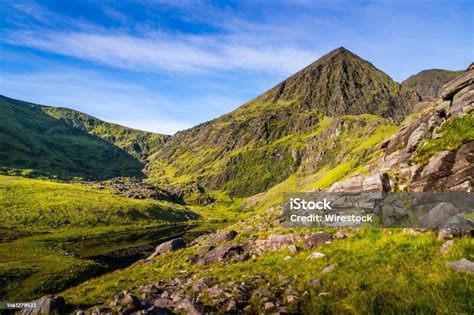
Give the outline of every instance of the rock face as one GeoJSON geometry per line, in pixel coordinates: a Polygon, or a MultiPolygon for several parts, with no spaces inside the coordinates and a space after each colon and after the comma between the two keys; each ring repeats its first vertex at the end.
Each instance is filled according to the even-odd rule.
{"type": "Polygon", "coordinates": [[[182,238],[177,238],[163,243],[157,246],[154,252],[148,259],[151,259],[156,256],[165,253],[172,251],[187,247],[186,246],[186,241],[182,238]]]}
{"type": "Polygon", "coordinates": [[[329,191],[388,191],[408,191],[423,192],[446,191],[471,191],[474,187],[474,137],[467,136],[474,127],[474,69],[470,68],[464,72],[458,75],[454,79],[443,86],[440,93],[441,97],[435,101],[429,102],[423,106],[424,108],[409,125],[405,126],[383,143],[381,148],[386,152],[383,157],[371,163],[367,169],[372,171],[372,175],[366,176],[355,175],[342,182],[333,184],[329,191]],[[453,133],[459,132],[459,127],[450,127],[460,123],[461,118],[468,129],[460,135],[464,139],[454,147],[436,143],[436,139],[441,139],[438,143],[449,143],[453,133]],[[440,148],[426,151],[427,142],[431,140],[431,145],[440,148]],[[381,177],[386,174],[385,178],[381,177]]]}

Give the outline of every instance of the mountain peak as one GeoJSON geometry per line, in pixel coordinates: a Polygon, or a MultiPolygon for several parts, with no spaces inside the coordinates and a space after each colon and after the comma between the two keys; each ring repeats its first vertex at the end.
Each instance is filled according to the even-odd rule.
{"type": "Polygon", "coordinates": [[[401,118],[400,109],[403,111],[404,104],[400,104],[395,98],[399,93],[401,87],[386,74],[378,69],[372,64],[343,47],[333,50],[263,94],[260,99],[264,101],[282,102],[297,101],[308,105],[328,116],[340,116],[350,114],[371,114],[384,117],[401,118]]]}

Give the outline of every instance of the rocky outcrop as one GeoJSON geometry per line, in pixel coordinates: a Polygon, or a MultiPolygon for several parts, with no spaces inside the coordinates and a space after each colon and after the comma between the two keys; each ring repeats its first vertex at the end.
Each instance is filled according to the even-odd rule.
{"type": "Polygon", "coordinates": [[[471,191],[474,187],[474,139],[466,137],[463,143],[453,149],[436,151],[432,150],[424,161],[420,156],[420,150],[424,147],[428,140],[443,138],[450,139],[442,132],[451,133],[459,132],[455,129],[443,131],[443,127],[464,116],[467,117],[466,122],[474,126],[473,116],[474,104],[474,70],[471,66],[467,71],[459,75],[453,80],[444,85],[441,90],[441,98],[423,106],[424,110],[417,114],[418,117],[409,124],[401,129],[380,146],[385,152],[384,156],[371,163],[367,168],[373,173],[368,176],[355,175],[342,182],[337,182],[330,187],[328,191],[413,191],[418,192],[425,191],[471,191]]]}
{"type": "Polygon", "coordinates": [[[177,195],[169,191],[160,188],[154,185],[148,184],[140,180],[131,178],[119,177],[110,180],[97,183],[94,188],[102,190],[103,189],[111,189],[113,192],[129,198],[138,199],[143,199],[162,200],[175,202],[182,203],[182,199],[177,195]]]}

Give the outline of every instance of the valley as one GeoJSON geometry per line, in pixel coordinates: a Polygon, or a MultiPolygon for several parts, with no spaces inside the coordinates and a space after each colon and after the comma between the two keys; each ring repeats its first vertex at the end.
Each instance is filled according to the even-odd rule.
{"type": "Polygon", "coordinates": [[[473,214],[446,207],[452,212],[446,219],[435,221],[436,228],[287,228],[282,225],[283,193],[320,191],[339,192],[471,192],[474,185],[474,107],[473,102],[474,68],[472,63],[466,71],[427,70],[399,84],[368,61],[341,47],[332,51],[256,98],[227,114],[171,136],[141,131],[105,122],[74,110],[32,104],[2,96],[0,100],[0,267],[0,300],[34,300],[50,312],[87,314],[147,312],[153,314],[184,313],[193,314],[216,313],[348,313],[472,313],[474,242],[472,238],[473,214]]]}

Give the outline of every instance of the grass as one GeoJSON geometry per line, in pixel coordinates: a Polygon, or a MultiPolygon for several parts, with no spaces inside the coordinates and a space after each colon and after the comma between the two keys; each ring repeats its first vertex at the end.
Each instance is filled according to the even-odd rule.
{"type": "Polygon", "coordinates": [[[360,230],[351,238],[335,242],[317,250],[325,254],[324,258],[317,260],[308,260],[307,256],[312,252],[303,250],[288,260],[283,259],[292,254],[286,249],[264,255],[256,259],[220,267],[217,263],[202,267],[185,262],[184,257],[194,253],[194,247],[157,257],[152,264],[139,264],[123,270],[94,279],[62,293],[72,304],[83,307],[90,305],[90,301],[107,302],[111,296],[124,289],[160,280],[169,280],[177,276],[192,275],[197,278],[210,274],[217,282],[242,281],[249,275],[263,275],[270,283],[270,289],[278,287],[278,275],[284,275],[292,279],[292,285],[300,291],[309,291],[309,295],[301,301],[300,309],[308,313],[383,313],[387,314],[400,313],[471,313],[474,309],[474,305],[471,298],[474,293],[474,280],[469,274],[450,270],[446,265],[447,261],[455,260],[465,257],[472,260],[474,245],[471,238],[456,239],[454,247],[447,256],[441,256],[438,251],[441,244],[432,233],[425,233],[415,236],[399,231],[393,230],[393,234],[386,234],[381,230],[360,230]],[[317,291],[307,286],[307,281],[312,279],[321,279],[322,287],[317,291]],[[321,270],[331,264],[336,265],[336,270],[322,275],[321,270]],[[329,292],[324,296],[318,296],[318,292],[329,292]]]}
{"type": "MultiPolygon", "coordinates": [[[[184,224],[173,226],[165,225],[142,224],[138,225],[116,226],[85,228],[68,228],[48,231],[41,234],[23,237],[0,243],[0,295],[3,299],[18,300],[30,300],[45,294],[55,293],[85,281],[103,272],[107,271],[109,267],[93,260],[95,256],[102,255],[126,248],[144,245],[157,242],[161,239],[167,239],[176,235],[180,235],[188,225],[184,224]],[[71,256],[67,254],[72,252],[76,256],[71,256]]],[[[14,237],[19,231],[11,229],[3,232],[3,238],[7,233],[14,237]]]]}
{"type": "Polygon", "coordinates": [[[414,160],[416,163],[427,164],[430,158],[431,157],[440,152],[446,150],[453,151],[457,149],[463,144],[474,140],[474,113],[470,113],[470,114],[453,118],[447,121],[443,125],[442,124],[437,132],[442,136],[432,138],[424,142],[418,148],[414,160]]]}
{"type": "Polygon", "coordinates": [[[2,215],[0,219],[0,226],[12,228],[29,229],[45,229],[65,227],[81,227],[116,225],[125,225],[135,223],[159,223],[185,221],[191,219],[198,219],[197,215],[184,207],[179,205],[162,201],[142,200],[128,198],[117,195],[108,190],[97,190],[84,185],[54,182],[42,180],[0,175],[0,209],[2,209],[2,215]]]}

